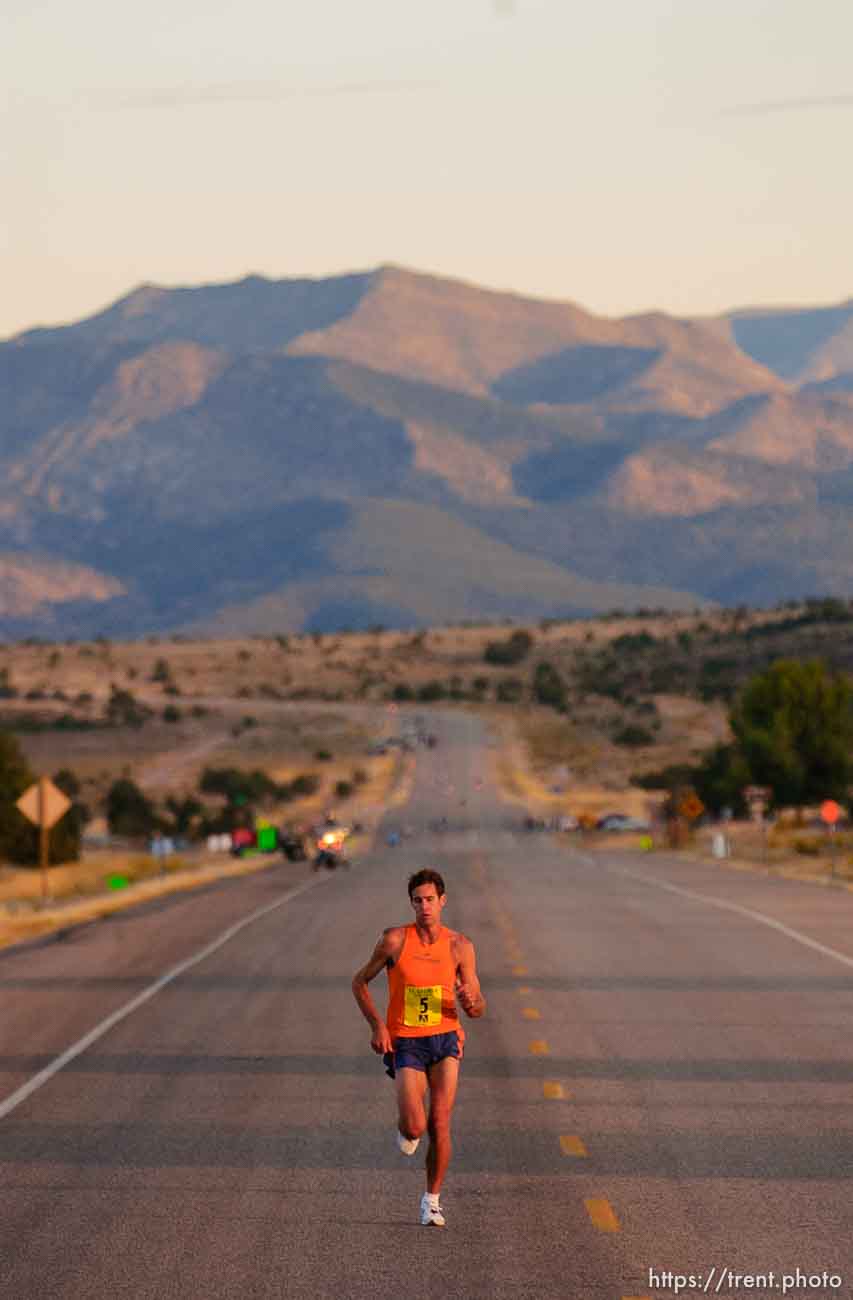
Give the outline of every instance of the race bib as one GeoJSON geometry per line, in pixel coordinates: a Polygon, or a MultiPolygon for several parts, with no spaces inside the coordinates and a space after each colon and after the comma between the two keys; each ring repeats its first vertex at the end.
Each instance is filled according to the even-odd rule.
{"type": "Polygon", "coordinates": [[[405,990],[403,1021],[405,1025],[411,1027],[433,1026],[440,1025],[442,1018],[442,985],[421,987],[406,985],[405,990]]]}

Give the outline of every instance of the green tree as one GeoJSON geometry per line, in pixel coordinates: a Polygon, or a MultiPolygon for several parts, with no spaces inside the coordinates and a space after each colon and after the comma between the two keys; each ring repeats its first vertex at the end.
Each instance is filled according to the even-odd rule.
{"type": "Polygon", "coordinates": [[[110,697],[106,706],[105,713],[108,724],[115,726],[126,726],[140,728],[151,715],[151,711],[145,706],[139,703],[133,693],[112,685],[110,697]]]}
{"type": "Polygon", "coordinates": [[[168,829],[176,835],[187,835],[192,832],[194,820],[201,818],[205,811],[204,805],[197,799],[190,795],[181,799],[171,796],[166,799],[166,806],[172,819],[172,824],[168,829]]]}
{"type": "Polygon", "coordinates": [[[699,765],[690,771],[690,777],[698,796],[709,810],[716,813],[727,807],[737,816],[746,815],[747,807],[743,792],[752,781],[746,761],[735,745],[728,744],[719,744],[705,752],[699,765]]]}
{"type": "Polygon", "coordinates": [[[17,799],[34,781],[35,777],[26,760],[16,738],[8,732],[0,732],[0,855],[11,861],[21,863],[37,861],[37,830],[15,806],[17,799]]]}
{"type": "Polygon", "coordinates": [[[91,818],[89,807],[78,798],[82,792],[80,781],[71,769],[63,768],[56,772],[52,779],[54,784],[72,801],[71,806],[50,831],[50,861],[65,862],[78,860],[80,855],[80,843],[84,826],[91,818]]]}
{"type": "MultiPolygon", "coordinates": [[[[17,799],[37,778],[30,768],[15,737],[7,732],[0,732],[0,858],[23,865],[36,865],[39,861],[39,831],[15,806],[17,799]]],[[[73,861],[79,857],[80,833],[86,816],[84,807],[75,803],[51,829],[49,837],[49,862],[54,863],[73,861]]],[[[63,788],[59,781],[55,781],[59,788],[63,788]]]]}
{"type": "Polygon", "coordinates": [[[147,835],[158,826],[158,819],[153,804],[136,784],[128,778],[122,778],[112,784],[107,794],[106,807],[108,825],[111,832],[119,835],[136,836],[147,835]]]}
{"type": "Polygon", "coordinates": [[[731,712],[730,721],[737,748],[754,783],[772,787],[774,804],[799,805],[830,797],[846,803],[853,774],[853,690],[841,675],[830,672],[822,661],[779,660],[766,671],[750,680],[731,712]]]}

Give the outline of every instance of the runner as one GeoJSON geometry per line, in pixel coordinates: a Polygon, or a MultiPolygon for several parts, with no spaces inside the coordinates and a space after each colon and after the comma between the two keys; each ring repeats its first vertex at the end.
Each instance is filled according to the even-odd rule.
{"type": "Polygon", "coordinates": [[[456,999],[470,1018],[482,1017],[486,1005],[476,973],[474,946],[467,937],[442,925],[440,916],[447,901],[444,882],[439,872],[425,868],[410,877],[407,890],[415,913],[415,923],[385,929],[369,961],[355,975],[351,984],[356,1001],[372,1029],[371,1048],[383,1056],[388,1075],[396,1080],[398,1112],[397,1146],[404,1155],[414,1155],[424,1132],[429,1134],[426,1162],[426,1192],[421,1200],[420,1221],[422,1225],[445,1226],[445,1219],[440,1204],[440,1192],[451,1154],[450,1122],[464,1047],[464,1031],[459,1022],[456,999]],[[367,985],[383,968],[387,969],[389,989],[387,1022],[383,1024],[367,985]],[[429,1089],[429,1117],[423,1103],[429,1089]]]}

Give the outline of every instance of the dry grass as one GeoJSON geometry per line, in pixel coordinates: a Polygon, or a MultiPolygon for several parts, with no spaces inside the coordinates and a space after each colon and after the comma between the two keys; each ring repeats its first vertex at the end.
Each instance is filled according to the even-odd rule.
{"type": "Polygon", "coordinates": [[[596,755],[565,720],[538,710],[515,719],[507,716],[493,718],[493,726],[500,739],[500,746],[493,754],[493,775],[504,796],[534,814],[548,816],[564,813],[595,818],[616,810],[643,818],[649,814],[650,793],[614,779],[595,780],[596,755]]]}

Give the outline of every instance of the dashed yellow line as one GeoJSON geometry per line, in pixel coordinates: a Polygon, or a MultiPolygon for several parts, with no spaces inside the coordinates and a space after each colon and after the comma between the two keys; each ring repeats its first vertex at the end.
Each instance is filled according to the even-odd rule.
{"type": "Polygon", "coordinates": [[[569,1095],[560,1082],[547,1080],[543,1082],[543,1095],[545,1099],[560,1100],[567,1099],[569,1095]]]}
{"type": "Polygon", "coordinates": [[[549,1054],[550,1050],[549,1046],[546,1040],[538,1039],[530,1042],[529,1047],[530,1054],[543,1055],[549,1054]]]}
{"type": "Polygon", "coordinates": [[[581,1138],[576,1135],[560,1135],[560,1146],[563,1154],[568,1156],[583,1157],[587,1156],[588,1152],[581,1138]]]}
{"type": "Polygon", "coordinates": [[[524,1007],[522,1010],[522,1017],[528,1020],[538,1020],[542,1018],[537,1008],[529,1007],[524,1007]]]}
{"type": "Polygon", "coordinates": [[[520,986],[516,989],[519,995],[526,996],[532,994],[532,989],[528,986],[520,986]]]}
{"type": "Polygon", "coordinates": [[[609,1202],[603,1198],[591,1198],[584,1201],[587,1212],[594,1226],[600,1231],[614,1233],[621,1231],[621,1226],[609,1202]]]}
{"type": "Polygon", "coordinates": [[[522,977],[528,975],[529,972],[526,966],[522,965],[516,965],[512,967],[512,972],[514,975],[522,977]]]}

